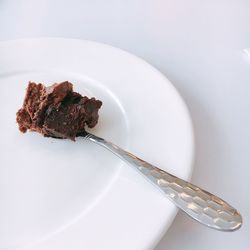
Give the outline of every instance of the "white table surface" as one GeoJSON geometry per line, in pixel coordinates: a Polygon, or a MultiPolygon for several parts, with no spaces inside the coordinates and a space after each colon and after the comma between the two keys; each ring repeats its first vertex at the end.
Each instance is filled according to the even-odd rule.
{"type": "Polygon", "coordinates": [[[19,38],[53,36],[87,39],[106,43],[126,50],[143,58],[163,72],[172,82],[182,95],[188,106],[193,119],[196,137],[197,148],[193,181],[227,200],[241,211],[244,221],[243,227],[239,231],[232,233],[225,233],[211,230],[196,223],[179,212],[173,224],[154,250],[200,249],[207,250],[235,249],[244,250],[250,248],[250,190],[249,186],[250,176],[250,58],[243,50],[250,47],[250,0],[218,0],[202,1],[190,0],[186,1],[174,0],[110,0],[106,1],[90,0],[67,0],[45,0],[41,1],[21,0],[0,0],[0,40],[6,40],[19,38]]]}

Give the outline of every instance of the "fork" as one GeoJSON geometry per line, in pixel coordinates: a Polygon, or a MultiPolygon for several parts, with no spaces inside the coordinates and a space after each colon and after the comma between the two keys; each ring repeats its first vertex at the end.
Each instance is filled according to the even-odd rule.
{"type": "Polygon", "coordinates": [[[114,144],[102,138],[87,132],[83,137],[105,148],[110,151],[139,172],[152,184],[166,196],[180,209],[196,221],[211,228],[223,231],[234,231],[240,228],[242,224],[242,218],[239,212],[222,199],[212,194],[189,182],[175,176],[145,161],[126,151],[114,144]]]}

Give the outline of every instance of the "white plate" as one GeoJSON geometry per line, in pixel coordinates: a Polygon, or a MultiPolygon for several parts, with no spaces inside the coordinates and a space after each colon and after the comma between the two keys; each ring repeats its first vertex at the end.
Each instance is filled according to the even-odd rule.
{"type": "Polygon", "coordinates": [[[0,249],[10,249],[23,248],[41,250],[113,249],[149,249],[153,247],[170,225],[176,214],[177,209],[167,199],[142,177],[102,148],[81,139],[76,142],[46,138],[34,133],[20,134],[15,121],[15,113],[22,103],[26,86],[29,80],[49,84],[66,80],[71,81],[78,92],[99,98],[103,101],[99,123],[93,132],[108,139],[148,161],[178,176],[187,179],[191,176],[194,144],[190,118],[186,107],[176,90],[164,76],[154,68],[142,60],[122,50],[98,43],[87,41],[50,38],[52,39],[32,39],[4,42],[0,43],[0,82],[1,86],[0,111],[1,122],[0,127],[0,249]]]}

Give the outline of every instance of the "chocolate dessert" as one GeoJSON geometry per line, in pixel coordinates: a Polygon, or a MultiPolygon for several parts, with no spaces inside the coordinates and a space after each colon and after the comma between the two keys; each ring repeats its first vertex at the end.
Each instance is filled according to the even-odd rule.
{"type": "Polygon", "coordinates": [[[42,83],[37,84],[30,81],[27,89],[26,94],[22,108],[18,110],[16,118],[20,131],[24,133],[28,130],[38,132],[48,137],[63,138],[68,138],[75,141],[75,137],[85,133],[85,127],[93,128],[97,124],[99,116],[98,112],[102,104],[102,102],[93,98],[89,98],[73,91],[73,86],[70,82],[66,81],[61,83],[56,83],[46,88],[42,83]]]}

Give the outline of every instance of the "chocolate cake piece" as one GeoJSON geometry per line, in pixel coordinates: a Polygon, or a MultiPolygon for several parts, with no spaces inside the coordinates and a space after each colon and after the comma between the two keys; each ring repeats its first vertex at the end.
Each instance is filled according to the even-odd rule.
{"type": "Polygon", "coordinates": [[[49,137],[64,138],[68,138],[75,141],[75,137],[84,134],[86,125],[87,127],[92,128],[97,124],[99,116],[98,112],[102,104],[102,102],[93,98],[89,98],[73,91],[73,86],[70,82],[66,81],[61,83],[56,83],[49,87],[45,87],[42,83],[37,84],[32,82],[29,82],[22,108],[18,110],[16,118],[20,131],[24,133],[28,130],[35,131],[49,137]]]}

